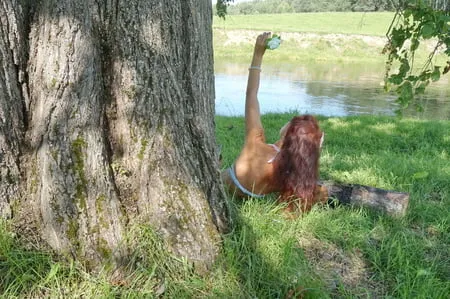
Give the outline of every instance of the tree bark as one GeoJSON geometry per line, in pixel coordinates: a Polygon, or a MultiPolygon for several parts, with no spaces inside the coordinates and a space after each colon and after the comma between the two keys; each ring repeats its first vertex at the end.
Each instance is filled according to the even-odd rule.
{"type": "MultiPolygon", "coordinates": [[[[2,166],[0,193],[20,195],[14,211],[14,220],[21,229],[38,231],[45,243],[58,252],[71,255],[93,268],[105,261],[119,262],[127,256],[127,249],[123,242],[128,226],[149,223],[163,236],[169,250],[192,261],[201,269],[209,268],[218,253],[219,233],[228,227],[225,199],[218,169],[214,132],[214,97],[212,43],[212,14],[211,1],[67,0],[17,1],[7,0],[0,8],[2,34],[0,84],[8,88],[0,90],[0,111],[5,118],[0,131],[0,162],[2,166]]],[[[15,198],[11,195],[0,200],[0,210],[5,216],[12,215],[10,202],[15,198]]]]}
{"type": "Polygon", "coordinates": [[[123,1],[115,16],[117,25],[114,31],[108,30],[115,46],[108,49],[112,61],[105,63],[111,74],[111,103],[108,110],[114,162],[118,172],[129,176],[129,180],[119,180],[118,188],[123,194],[133,191],[127,203],[128,214],[138,214],[143,221],[150,221],[169,241],[169,246],[177,253],[201,260],[206,259],[210,260],[216,255],[218,236],[215,228],[210,224],[213,219],[220,230],[227,230],[225,199],[218,169],[214,125],[214,87],[212,45],[212,17],[210,1],[180,1],[175,3],[171,1],[133,1],[123,1]]]}
{"type": "Polygon", "coordinates": [[[24,109],[27,98],[26,85],[25,79],[26,73],[26,42],[25,21],[26,7],[19,7],[15,0],[4,0],[0,5],[0,217],[8,218],[12,217],[12,206],[15,200],[19,199],[19,186],[22,178],[21,174],[20,159],[24,139],[25,123],[24,109]],[[24,24],[24,26],[19,26],[19,24],[24,24]]]}

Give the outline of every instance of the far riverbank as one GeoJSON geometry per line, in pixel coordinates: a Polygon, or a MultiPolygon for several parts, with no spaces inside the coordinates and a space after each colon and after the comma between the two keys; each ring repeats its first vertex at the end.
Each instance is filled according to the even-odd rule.
{"type": "MultiPolygon", "coordinates": [[[[390,12],[369,13],[351,12],[342,13],[330,12],[323,13],[282,14],[264,15],[239,15],[227,16],[225,20],[214,17],[213,28],[215,61],[245,62],[250,59],[255,38],[260,32],[269,31],[281,35],[283,41],[281,47],[275,51],[271,51],[268,63],[291,63],[311,61],[370,64],[383,66],[387,57],[381,53],[387,41],[386,34],[394,15],[390,12]]],[[[423,42],[415,56],[416,66],[420,68],[420,61],[424,60],[436,44],[432,41],[423,42]]],[[[445,62],[447,57],[440,55],[436,63],[445,62]]]]}

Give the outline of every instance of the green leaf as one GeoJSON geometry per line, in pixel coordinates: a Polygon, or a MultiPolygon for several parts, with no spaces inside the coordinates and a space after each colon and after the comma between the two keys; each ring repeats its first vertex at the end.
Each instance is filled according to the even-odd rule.
{"type": "Polygon", "coordinates": [[[407,30],[403,28],[395,28],[392,30],[391,37],[391,43],[394,48],[401,48],[403,45],[406,39],[404,30],[407,30]]]}
{"type": "Polygon", "coordinates": [[[420,43],[418,39],[417,38],[413,38],[411,41],[411,43],[410,50],[413,51],[417,50],[417,47],[418,49],[420,43]]]}
{"type": "Polygon", "coordinates": [[[403,83],[398,87],[397,92],[399,94],[399,98],[397,100],[400,105],[405,108],[406,108],[413,99],[414,96],[413,91],[413,86],[411,82],[407,81],[403,81],[403,83]]]}
{"type": "Polygon", "coordinates": [[[421,30],[421,34],[424,39],[428,39],[432,37],[436,34],[434,26],[432,23],[428,23],[424,24],[421,30]]]}
{"type": "Polygon", "coordinates": [[[398,110],[401,111],[401,109],[406,109],[409,105],[410,99],[407,99],[400,96],[401,97],[398,97],[396,101],[401,107],[402,108],[398,110]]]}
{"type": "Polygon", "coordinates": [[[402,59],[402,61],[401,65],[399,69],[399,74],[403,75],[404,77],[406,74],[410,69],[409,61],[406,59],[402,59]]]}
{"type": "Polygon", "coordinates": [[[416,83],[419,79],[418,77],[413,75],[409,75],[406,79],[408,81],[413,82],[411,83],[416,83]]]}
{"type": "Polygon", "coordinates": [[[396,85],[400,85],[401,84],[403,80],[403,76],[402,76],[398,74],[393,74],[395,75],[391,75],[388,79],[388,82],[396,85]]]}
{"type": "Polygon", "coordinates": [[[409,18],[412,14],[412,13],[411,9],[405,9],[403,13],[405,19],[409,18]]]}
{"type": "Polygon", "coordinates": [[[430,77],[433,82],[435,82],[439,80],[440,78],[440,68],[439,66],[435,66],[434,69],[435,70],[431,73],[431,77],[430,77]]]}
{"type": "Polygon", "coordinates": [[[418,95],[423,94],[425,93],[426,85],[421,83],[418,87],[415,88],[415,94],[418,95]]]}

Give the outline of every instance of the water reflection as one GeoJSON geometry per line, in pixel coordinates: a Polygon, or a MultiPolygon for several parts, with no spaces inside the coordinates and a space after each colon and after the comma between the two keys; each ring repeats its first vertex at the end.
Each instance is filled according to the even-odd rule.
{"type": "MultiPolygon", "coordinates": [[[[265,66],[258,97],[260,102],[261,113],[297,111],[301,113],[308,113],[327,116],[342,116],[367,114],[380,115],[394,115],[398,107],[395,101],[396,95],[386,93],[381,85],[384,66],[315,64],[315,65],[297,67],[292,65],[274,66],[265,66]]],[[[216,63],[216,114],[221,115],[235,116],[244,114],[245,94],[247,79],[247,65],[237,64],[226,64],[216,63]]],[[[425,110],[419,113],[412,107],[404,112],[405,116],[432,119],[450,119],[450,90],[447,78],[443,78],[436,86],[427,90],[427,95],[421,99],[424,105],[425,110]]]]}

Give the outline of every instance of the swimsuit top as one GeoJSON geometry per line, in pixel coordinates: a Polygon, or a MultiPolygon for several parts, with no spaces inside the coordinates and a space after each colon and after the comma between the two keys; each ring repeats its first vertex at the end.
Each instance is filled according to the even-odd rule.
{"type": "MultiPolygon", "coordinates": [[[[251,197],[258,198],[263,198],[265,194],[256,194],[248,190],[243,186],[240,183],[236,176],[236,174],[234,168],[234,163],[228,170],[231,179],[237,188],[243,193],[251,197]]],[[[274,144],[268,144],[273,147],[277,152],[274,157],[273,157],[266,162],[268,163],[272,163],[280,151],[280,148],[274,144]]]]}

